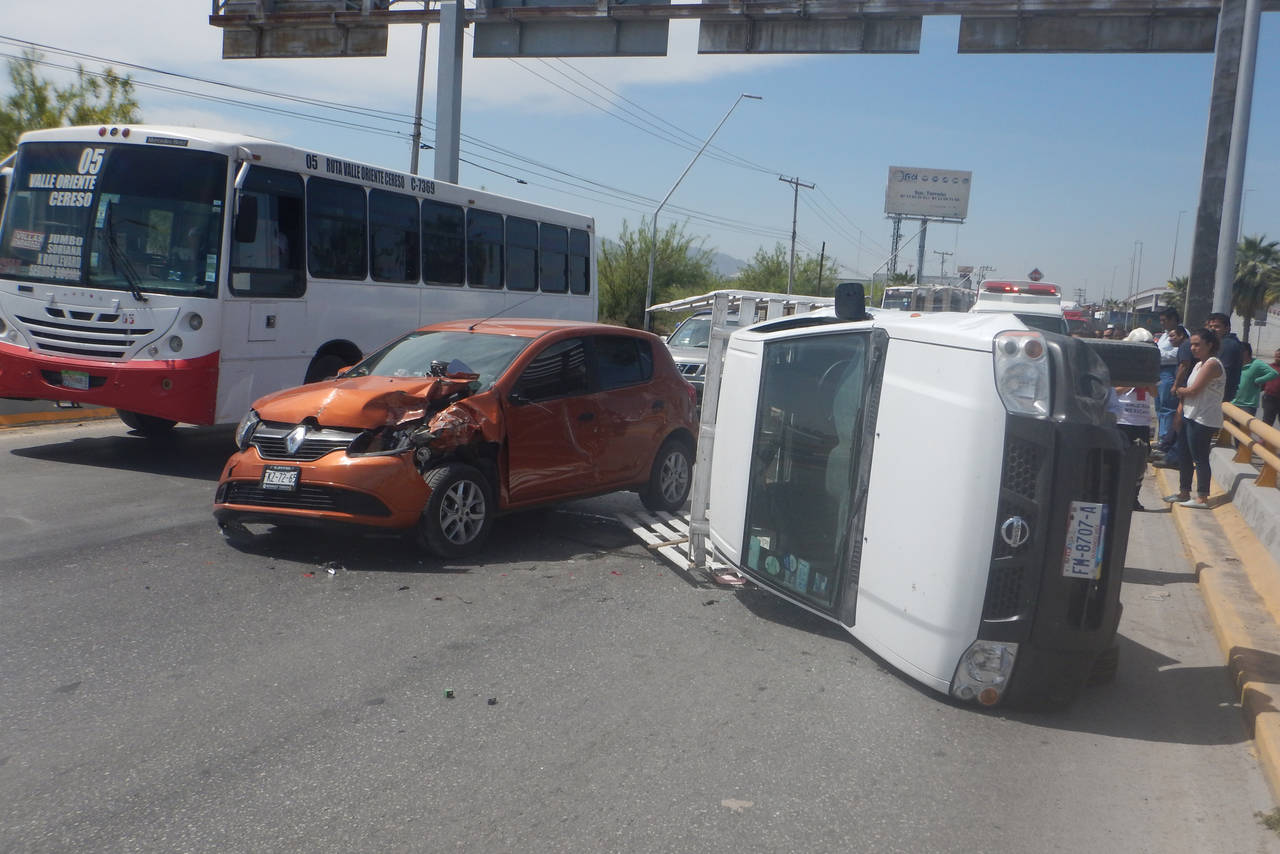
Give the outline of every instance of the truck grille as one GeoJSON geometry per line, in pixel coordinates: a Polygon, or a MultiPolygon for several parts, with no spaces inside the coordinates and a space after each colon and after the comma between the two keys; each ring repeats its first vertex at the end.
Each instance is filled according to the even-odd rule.
{"type": "Polygon", "coordinates": [[[117,311],[76,310],[44,306],[44,317],[19,315],[15,317],[37,351],[92,358],[123,359],[157,330],[152,328],[121,324],[121,314],[117,311]]]}

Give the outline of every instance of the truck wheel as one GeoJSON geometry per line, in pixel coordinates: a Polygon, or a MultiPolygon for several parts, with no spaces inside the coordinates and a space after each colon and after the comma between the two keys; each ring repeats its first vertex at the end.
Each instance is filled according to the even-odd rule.
{"type": "Polygon", "coordinates": [[[476,469],[468,465],[455,463],[438,467],[427,472],[424,479],[431,493],[419,521],[419,539],[425,548],[440,557],[455,558],[475,553],[482,547],[488,535],[496,505],[488,480],[476,469]]]}
{"type": "Polygon", "coordinates": [[[131,430],[149,438],[158,438],[168,435],[176,425],[176,421],[124,410],[117,410],[118,417],[131,430]]]}
{"type": "Polygon", "coordinates": [[[1160,362],[1159,349],[1151,344],[1107,339],[1080,339],[1104,362],[1111,376],[1111,385],[1119,387],[1158,385],[1160,374],[1160,362]]]}
{"type": "Polygon", "coordinates": [[[308,384],[335,377],[340,370],[348,365],[348,361],[337,355],[327,354],[313,359],[305,375],[304,383],[308,384]]]}
{"type": "Polygon", "coordinates": [[[640,492],[641,501],[648,510],[655,512],[665,511],[673,513],[680,510],[688,497],[692,477],[693,455],[686,441],[673,437],[666,440],[655,457],[648,482],[640,492]]]}

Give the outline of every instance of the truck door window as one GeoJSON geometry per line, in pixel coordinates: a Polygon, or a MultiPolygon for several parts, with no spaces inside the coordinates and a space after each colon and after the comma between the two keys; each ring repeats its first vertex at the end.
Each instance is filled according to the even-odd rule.
{"type": "Polygon", "coordinates": [[[747,505],[745,563],[763,581],[830,613],[845,612],[852,618],[852,607],[841,607],[840,594],[851,562],[847,559],[851,533],[862,526],[853,524],[854,505],[863,461],[870,458],[863,439],[872,382],[872,335],[861,331],[788,339],[766,344],[747,505]]]}

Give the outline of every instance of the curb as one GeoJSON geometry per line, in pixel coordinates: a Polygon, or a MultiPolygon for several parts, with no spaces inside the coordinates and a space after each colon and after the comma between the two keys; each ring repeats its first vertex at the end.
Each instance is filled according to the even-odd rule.
{"type": "MultiPolygon", "coordinates": [[[[1237,690],[1246,729],[1254,740],[1257,758],[1274,797],[1280,800],[1280,620],[1280,569],[1215,480],[1209,502],[1210,512],[1171,505],[1173,520],[1191,562],[1217,638],[1225,656],[1228,672],[1237,690]]],[[[1174,476],[1157,467],[1156,474],[1162,495],[1176,491],[1174,476]]]]}
{"type": "Polygon", "coordinates": [[[58,408],[50,410],[24,412],[0,415],[0,429],[52,423],[107,419],[115,416],[117,410],[110,408],[58,408]]]}

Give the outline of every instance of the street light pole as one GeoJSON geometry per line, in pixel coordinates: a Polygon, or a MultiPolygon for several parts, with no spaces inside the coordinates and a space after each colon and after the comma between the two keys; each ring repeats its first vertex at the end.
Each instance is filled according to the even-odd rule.
{"type": "Polygon", "coordinates": [[[648,269],[643,327],[648,331],[651,327],[651,313],[649,309],[653,299],[654,274],[656,257],[657,216],[699,157],[707,147],[742,99],[762,100],[762,96],[741,93],[695,154],[666,195],[654,210],[651,225],[651,244],[648,269]]]}
{"type": "Polygon", "coordinates": [[[1171,261],[1170,275],[1169,280],[1173,281],[1175,274],[1176,258],[1181,219],[1187,211],[1182,209],[1178,214],[1177,223],[1175,230],[1175,239],[1173,245],[1173,251],[1171,261]]]}

